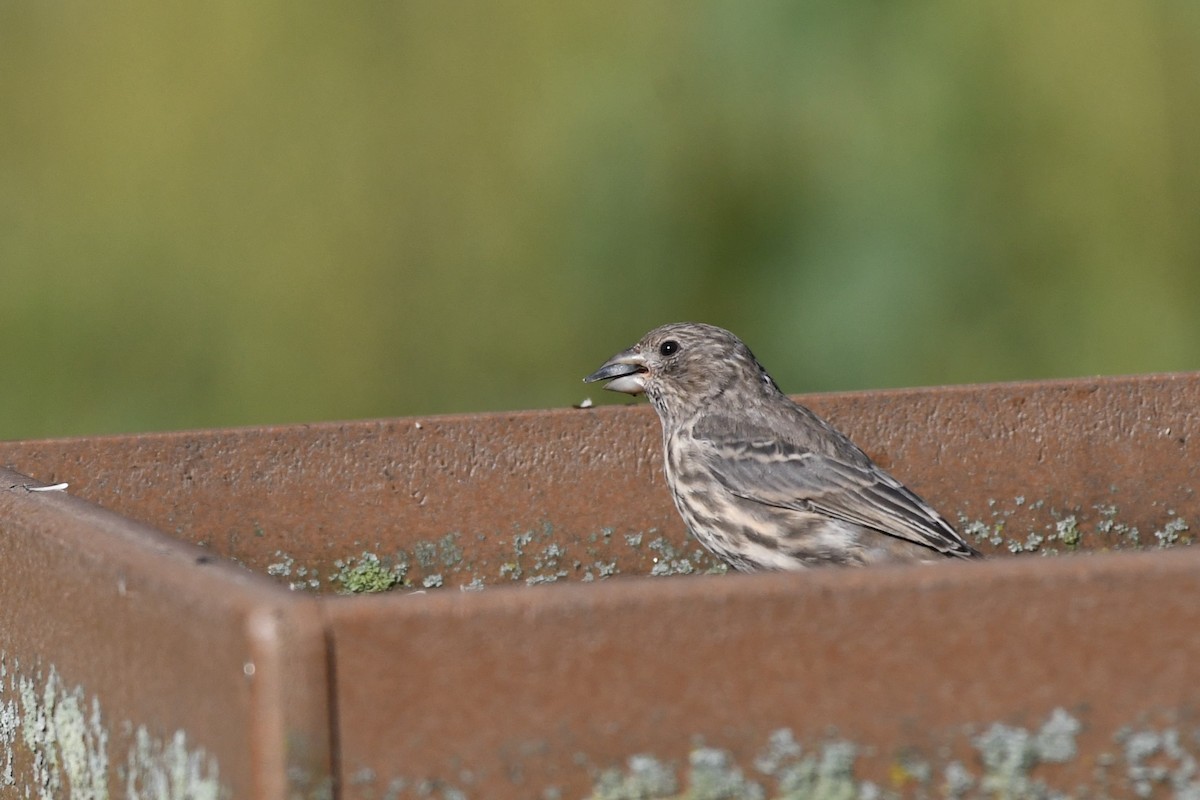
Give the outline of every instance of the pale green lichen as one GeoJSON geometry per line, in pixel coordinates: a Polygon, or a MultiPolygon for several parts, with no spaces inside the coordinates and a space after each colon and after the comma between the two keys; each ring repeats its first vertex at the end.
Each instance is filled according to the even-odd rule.
{"type": "MultiPolygon", "coordinates": [[[[433,588],[444,586],[469,587],[473,590],[495,583],[523,582],[529,585],[552,583],[575,578],[586,582],[611,577],[619,573],[617,553],[620,549],[639,559],[647,558],[642,546],[649,540],[653,562],[648,571],[653,576],[725,571],[725,565],[700,547],[688,552],[686,542],[677,544],[653,530],[623,534],[624,548],[620,548],[614,528],[605,527],[581,538],[562,537],[548,521],[537,528],[516,531],[502,538],[512,544],[499,560],[474,560],[462,534],[454,531],[436,539],[417,541],[405,549],[384,552],[378,542],[357,556],[337,558],[321,569],[295,555],[277,551],[265,571],[294,590],[376,592],[411,585],[433,588]],[[390,570],[396,573],[398,581],[385,574],[390,570]]],[[[470,543],[488,541],[491,537],[481,532],[466,536],[470,543]]]]}
{"type": "Polygon", "coordinates": [[[321,585],[318,573],[315,568],[302,565],[297,566],[296,558],[281,551],[275,551],[274,556],[278,560],[266,566],[267,575],[285,580],[290,590],[318,590],[321,585]]]}
{"type": "Polygon", "coordinates": [[[774,773],[778,783],[777,797],[781,800],[851,800],[863,793],[869,794],[877,790],[873,783],[856,784],[854,777],[854,764],[858,749],[854,744],[844,741],[833,741],[822,744],[820,752],[799,758],[774,773]]]}
{"type": "Polygon", "coordinates": [[[963,800],[975,785],[975,780],[971,773],[960,761],[954,760],[945,765],[941,787],[942,796],[948,800],[963,800]]]}
{"type": "Polygon", "coordinates": [[[1077,549],[1082,539],[1082,535],[1077,525],[1076,519],[1073,514],[1061,520],[1058,520],[1055,524],[1055,536],[1067,549],[1072,551],[1077,549]]]}
{"type": "Polygon", "coordinates": [[[1095,532],[1101,535],[1101,539],[1107,542],[1112,549],[1118,549],[1125,547],[1136,549],[1141,546],[1139,529],[1135,526],[1131,526],[1117,519],[1119,511],[1116,505],[1108,504],[1098,504],[1093,507],[1099,517],[1095,525],[1095,532]]]}
{"type": "Polygon", "coordinates": [[[657,554],[650,572],[651,576],[685,575],[695,572],[704,565],[705,557],[698,554],[703,551],[697,551],[697,557],[694,562],[683,548],[678,548],[669,540],[664,537],[658,536],[648,544],[649,548],[657,554]]]}
{"type": "Polygon", "coordinates": [[[1178,544],[1191,544],[1191,538],[1183,535],[1190,527],[1183,518],[1175,517],[1167,522],[1161,530],[1155,531],[1154,535],[1160,548],[1169,547],[1178,544]]]}
{"type": "Polygon", "coordinates": [[[564,569],[556,573],[542,574],[530,576],[526,578],[526,584],[531,586],[543,584],[554,583],[567,577],[567,573],[564,569]]]}
{"type": "MultiPolygon", "coordinates": [[[[500,557],[477,561],[472,558],[472,545],[492,540],[494,534],[453,532],[384,554],[378,542],[360,556],[335,560],[332,568],[302,563],[293,555],[276,551],[275,560],[266,566],[267,573],[284,581],[292,590],[385,591],[407,585],[430,589],[456,586],[473,590],[497,583],[547,584],[573,579],[588,582],[608,578],[629,570],[652,576],[725,573],[729,567],[690,539],[680,540],[661,535],[655,529],[621,534],[607,526],[584,536],[562,535],[547,521],[536,527],[500,535],[500,541],[509,545],[500,557]],[[363,561],[366,553],[374,553],[382,568],[363,561]],[[351,569],[361,570],[361,574],[349,575],[351,569]]],[[[1098,504],[1087,510],[1077,507],[1057,508],[1042,499],[1032,500],[1024,494],[1006,500],[988,499],[988,518],[971,520],[959,514],[959,529],[967,541],[992,551],[1050,556],[1082,550],[1141,549],[1146,546],[1137,527],[1121,521],[1116,504],[1098,504]]],[[[1188,522],[1167,509],[1168,518],[1153,535],[1157,547],[1184,546],[1193,542],[1188,522]]]]}
{"type": "MultiPolygon", "coordinates": [[[[1114,734],[1117,753],[1086,754],[1079,751],[1077,740],[1084,724],[1064,709],[1055,709],[1040,727],[1030,729],[998,721],[984,728],[965,726],[949,733],[931,755],[900,746],[880,782],[855,775],[859,754],[879,754],[878,746],[841,739],[829,739],[805,747],[788,728],[771,732],[763,749],[744,766],[728,751],[704,745],[693,747],[682,764],[647,752],[628,757],[623,767],[592,769],[592,788],[585,800],[964,800],[1089,800],[1128,796],[1182,800],[1200,800],[1200,773],[1196,752],[1200,747],[1200,728],[1185,732],[1177,728],[1124,728],[1114,734]],[[1094,766],[1090,783],[1055,786],[1056,771],[1042,767],[1076,762],[1084,758],[1094,766]],[[950,757],[966,744],[976,752],[968,761],[950,757]]],[[[393,800],[434,797],[486,798],[489,794],[485,786],[455,785],[442,781],[393,778],[383,796],[393,800]]],[[[526,796],[560,800],[564,794],[554,785],[540,790],[530,786],[526,796]]],[[[574,759],[581,769],[591,761],[581,752],[574,759]]]]}
{"type": "MultiPolygon", "coordinates": [[[[1126,729],[1119,732],[1117,736],[1127,766],[1126,775],[1138,797],[1156,797],[1159,789],[1167,790],[1171,796],[1180,800],[1197,800],[1200,796],[1200,780],[1197,776],[1197,755],[1186,747],[1182,736],[1176,728],[1170,727],[1162,730],[1144,729],[1140,730],[1126,729]]],[[[1194,745],[1198,732],[1193,732],[1191,739],[1194,745]]]]}
{"type": "MultiPolygon", "coordinates": [[[[382,796],[383,800],[401,800],[401,798],[418,798],[422,800],[469,800],[469,794],[453,785],[443,781],[427,780],[410,781],[400,778],[392,781],[382,796]]],[[[365,781],[358,785],[366,785],[365,781]]]]}
{"type": "Polygon", "coordinates": [[[403,585],[406,569],[405,565],[401,563],[388,565],[383,562],[377,554],[364,551],[357,559],[353,558],[333,562],[338,569],[331,580],[340,585],[339,591],[348,594],[357,594],[387,592],[403,585]]]}
{"type": "Polygon", "coordinates": [[[570,572],[560,565],[567,551],[560,543],[552,542],[545,546],[535,558],[532,568],[534,573],[526,578],[527,585],[534,585],[557,582],[568,577],[570,572]]]}
{"type": "MultiPolygon", "coordinates": [[[[1025,496],[1016,496],[1009,504],[993,498],[988,501],[990,519],[971,519],[959,514],[959,529],[969,542],[1018,554],[1036,553],[1049,556],[1078,551],[1139,550],[1145,547],[1138,527],[1121,520],[1118,507],[1110,503],[1095,504],[1090,511],[1078,507],[1054,508],[1041,499],[1030,503],[1025,496]]],[[[1191,545],[1193,541],[1187,521],[1168,509],[1168,521],[1154,533],[1155,546],[1164,547],[1191,545]]]]}
{"type": "Polygon", "coordinates": [[[674,796],[679,791],[673,768],[650,755],[640,754],[629,757],[626,770],[612,769],[602,772],[595,784],[587,800],[649,800],[674,796]]]}
{"type": "Polygon", "coordinates": [[[769,795],[767,785],[749,777],[729,752],[718,748],[700,746],[689,752],[683,780],[678,780],[670,763],[647,754],[630,757],[624,770],[614,769],[602,771],[587,800],[769,800],[854,800],[880,796],[874,784],[867,782],[856,783],[852,772],[858,748],[845,740],[827,742],[806,756],[790,730],[782,729],[771,734],[766,747],[752,762],[755,770],[768,778],[776,789],[769,795]]]}
{"type": "Polygon", "coordinates": [[[747,800],[764,800],[765,796],[762,787],[746,778],[732,757],[728,752],[715,748],[704,747],[693,750],[689,755],[688,790],[684,795],[689,800],[724,800],[728,798],[743,798],[747,800]]]}
{"type": "Polygon", "coordinates": [[[795,739],[792,730],[784,728],[776,730],[769,735],[766,747],[754,760],[754,766],[760,773],[768,775],[778,774],[782,768],[798,761],[802,755],[803,749],[795,739]]]}
{"type": "Polygon", "coordinates": [[[295,562],[294,558],[279,551],[276,551],[275,556],[281,560],[269,564],[266,568],[267,574],[273,577],[290,577],[295,562]]]}
{"type": "Polygon", "coordinates": [[[130,800],[218,800],[225,795],[216,779],[216,763],[201,750],[188,749],[185,732],[179,730],[167,742],[152,737],[144,726],[138,726],[134,735],[134,744],[129,750],[126,766],[126,797],[130,800]]]}
{"type": "Polygon", "coordinates": [[[1038,732],[1033,743],[1034,750],[1040,763],[1066,763],[1074,759],[1078,754],[1076,739],[1082,728],[1081,723],[1062,708],[1053,710],[1051,716],[1038,732]]]}
{"type": "Polygon", "coordinates": [[[417,565],[423,568],[431,568],[436,562],[438,552],[436,543],[425,541],[414,543],[413,550],[414,560],[417,565]]]}
{"type": "MultiPolygon", "coordinates": [[[[25,750],[32,755],[32,781],[24,785],[27,790],[35,788],[39,798],[60,797],[69,789],[72,797],[78,796],[87,800],[106,798],[108,773],[107,752],[108,733],[101,723],[99,706],[95,700],[89,705],[79,687],[68,690],[52,668],[44,682],[21,674],[18,668],[6,688],[19,698],[20,709],[10,705],[25,750]]],[[[6,739],[4,743],[7,757],[5,776],[14,781],[12,744],[6,739]]],[[[13,729],[11,722],[4,729],[13,729]]]]}
{"type": "Polygon", "coordinates": [[[1000,800],[1012,798],[1049,798],[1056,795],[1033,777],[1032,772],[1040,764],[1054,764],[1066,762],[1075,755],[1075,735],[1079,733],[1079,724],[1059,708],[1039,733],[997,722],[972,741],[984,766],[984,775],[979,781],[979,787],[983,792],[1000,800]]]}
{"type": "Polygon", "coordinates": [[[464,551],[462,546],[459,541],[459,533],[451,532],[441,537],[437,542],[439,559],[443,567],[452,567],[463,561],[464,551]]]}
{"type": "Polygon", "coordinates": [[[188,746],[185,732],[177,731],[167,741],[152,735],[146,727],[123,723],[115,728],[104,719],[99,698],[88,698],[82,687],[68,687],[52,666],[46,672],[24,669],[0,652],[0,794],[8,796],[3,787],[17,787],[23,798],[86,800],[108,800],[111,786],[119,784],[109,757],[114,748],[125,750],[125,762],[117,771],[125,787],[125,800],[218,800],[229,797],[229,791],[220,784],[217,762],[201,749],[188,746]]]}

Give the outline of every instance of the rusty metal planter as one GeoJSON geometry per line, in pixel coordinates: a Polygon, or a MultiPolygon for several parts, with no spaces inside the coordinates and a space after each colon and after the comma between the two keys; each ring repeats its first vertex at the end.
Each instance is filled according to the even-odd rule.
{"type": "Polygon", "coordinates": [[[1200,551],[1183,548],[1200,513],[1195,445],[1200,376],[1191,374],[812,396],[804,399],[944,512],[995,559],[983,563],[760,576],[637,577],[706,572],[714,565],[686,538],[662,483],[657,422],[645,406],[1,443],[0,548],[0,790],[23,783],[36,796],[284,797],[912,797],[1185,796],[1200,789],[1195,759],[1200,729],[1200,551]],[[335,596],[338,590],[395,584],[396,591],[369,597],[335,596]],[[67,493],[28,491],[59,480],[71,483],[67,493]]]}

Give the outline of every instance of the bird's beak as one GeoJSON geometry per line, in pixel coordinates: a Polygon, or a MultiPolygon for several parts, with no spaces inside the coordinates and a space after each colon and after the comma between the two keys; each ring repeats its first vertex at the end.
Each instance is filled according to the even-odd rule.
{"type": "Polygon", "coordinates": [[[619,353],[608,360],[596,371],[583,380],[588,383],[604,380],[610,381],[604,388],[608,390],[634,395],[642,394],[645,390],[644,379],[647,371],[644,358],[637,352],[631,349],[619,353]]]}

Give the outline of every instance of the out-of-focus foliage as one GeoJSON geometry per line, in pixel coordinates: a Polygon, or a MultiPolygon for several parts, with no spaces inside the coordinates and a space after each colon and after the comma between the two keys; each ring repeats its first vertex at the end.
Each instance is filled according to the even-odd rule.
{"type": "Polygon", "coordinates": [[[98,4],[72,1],[0,4],[0,368],[0,438],[566,405],[598,391],[578,379],[655,324],[688,318],[722,324],[742,334],[788,392],[1197,368],[1200,353],[1200,5],[1139,0],[1109,3],[645,2],[586,3],[248,2],[98,4]]]}

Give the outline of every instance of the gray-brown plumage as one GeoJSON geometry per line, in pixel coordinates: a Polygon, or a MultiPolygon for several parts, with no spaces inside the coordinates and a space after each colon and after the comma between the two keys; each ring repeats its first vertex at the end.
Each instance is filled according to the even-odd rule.
{"type": "Polygon", "coordinates": [[[612,357],[584,381],[608,380],[607,389],[634,395],[645,393],[662,422],[666,476],[673,499],[689,531],[705,547],[739,571],[796,570],[814,566],[938,560],[947,556],[968,558],[979,556],[940,514],[876,464],[844,435],[784,394],[742,341],[725,329],[698,323],[675,323],[651,330],[638,344],[612,357]]]}

